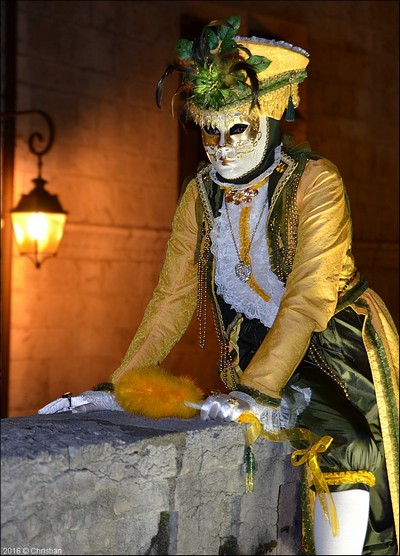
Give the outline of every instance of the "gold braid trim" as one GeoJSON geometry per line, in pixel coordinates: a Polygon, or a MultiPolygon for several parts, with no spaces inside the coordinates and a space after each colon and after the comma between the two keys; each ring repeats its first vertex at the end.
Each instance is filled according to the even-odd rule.
{"type": "MultiPolygon", "coordinates": [[[[246,264],[251,264],[251,260],[250,256],[248,252],[251,243],[250,234],[250,216],[251,206],[243,208],[240,215],[239,228],[240,252],[241,257],[242,261],[246,264]]],[[[253,274],[251,274],[247,282],[248,285],[266,302],[270,300],[270,298],[259,285],[255,279],[253,274]]]]}
{"type": "Polygon", "coordinates": [[[375,477],[373,473],[368,471],[362,470],[357,471],[331,472],[323,472],[327,484],[332,485],[363,483],[371,487],[375,486],[375,477]]]}
{"type": "Polygon", "coordinates": [[[200,251],[197,270],[198,270],[198,282],[197,301],[196,314],[199,326],[198,333],[199,346],[203,349],[205,347],[206,339],[207,317],[207,284],[208,262],[210,252],[211,240],[208,226],[204,222],[203,236],[200,247],[200,251]]]}
{"type": "MultiPolygon", "coordinates": [[[[270,298],[258,284],[254,278],[253,274],[252,274],[247,282],[251,288],[252,289],[266,302],[270,300],[270,298]]],[[[243,261],[246,262],[247,265],[247,261],[243,261]]]]}
{"type": "MultiPolygon", "coordinates": [[[[207,126],[219,128],[223,122],[229,127],[234,124],[238,115],[244,118],[248,118],[250,113],[251,101],[250,96],[246,99],[238,99],[236,102],[224,107],[220,107],[218,110],[212,109],[206,109],[198,106],[193,102],[189,102],[189,112],[190,116],[195,123],[201,127],[207,126]]],[[[266,116],[279,121],[287,108],[289,96],[292,96],[292,100],[294,108],[298,107],[300,103],[300,98],[298,88],[298,83],[294,83],[285,85],[274,90],[265,92],[260,92],[258,98],[259,106],[253,107],[252,114],[266,116]]]]}

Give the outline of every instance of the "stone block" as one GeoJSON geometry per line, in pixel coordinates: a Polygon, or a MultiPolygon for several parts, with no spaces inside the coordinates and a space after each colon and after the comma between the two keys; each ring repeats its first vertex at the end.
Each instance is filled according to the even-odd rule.
{"type": "Polygon", "coordinates": [[[68,554],[151,554],[155,555],[244,554],[297,554],[300,543],[298,471],[290,465],[287,445],[257,441],[255,449],[258,466],[255,492],[246,494],[244,487],[244,429],[238,424],[203,422],[198,419],[165,419],[153,420],[120,412],[94,412],[86,414],[39,415],[2,420],[2,546],[51,547],[68,554]]]}

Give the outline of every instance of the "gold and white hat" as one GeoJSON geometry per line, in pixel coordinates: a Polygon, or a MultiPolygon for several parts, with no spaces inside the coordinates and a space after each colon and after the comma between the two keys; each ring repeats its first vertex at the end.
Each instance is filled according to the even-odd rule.
{"type": "Polygon", "coordinates": [[[300,103],[298,86],[307,76],[306,68],[309,61],[309,54],[303,49],[284,42],[255,37],[248,38],[235,35],[240,25],[240,16],[233,16],[224,21],[213,21],[204,28],[199,38],[192,41],[181,39],[176,42],[177,61],[167,67],[157,86],[156,97],[157,103],[160,108],[163,80],[175,70],[182,74],[182,83],[174,95],[184,94],[186,98],[181,111],[201,127],[206,126],[217,127],[220,120],[226,121],[238,115],[258,114],[280,120],[286,109],[286,120],[294,121],[294,110],[300,103]]]}

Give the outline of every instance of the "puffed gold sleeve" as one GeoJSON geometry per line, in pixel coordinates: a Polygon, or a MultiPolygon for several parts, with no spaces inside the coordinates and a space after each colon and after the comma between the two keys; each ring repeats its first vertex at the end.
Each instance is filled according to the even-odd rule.
{"type": "Polygon", "coordinates": [[[345,256],[351,245],[351,220],[343,182],[335,166],[327,160],[308,161],[298,186],[297,205],[299,218],[297,246],[292,271],[289,276],[276,319],[265,339],[241,377],[240,384],[273,398],[279,398],[281,390],[285,385],[306,353],[313,332],[319,332],[325,329],[329,320],[334,314],[337,301],[337,287],[345,256]]]}
{"type": "Polygon", "coordinates": [[[111,375],[111,381],[115,383],[125,372],[134,367],[139,368],[160,364],[166,357],[187,329],[195,310],[197,298],[197,267],[194,257],[197,240],[197,226],[195,212],[197,194],[196,181],[192,180],[188,185],[180,200],[173,219],[171,235],[167,245],[165,258],[158,283],[141,322],[121,364],[111,375]]]}

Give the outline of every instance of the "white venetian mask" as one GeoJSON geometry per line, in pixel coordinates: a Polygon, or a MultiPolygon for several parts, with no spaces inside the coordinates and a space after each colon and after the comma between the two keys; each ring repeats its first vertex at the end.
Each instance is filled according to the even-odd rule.
{"type": "Polygon", "coordinates": [[[241,115],[229,118],[229,122],[221,122],[218,128],[202,127],[202,141],[207,155],[214,168],[222,178],[229,180],[242,178],[256,168],[261,162],[264,156],[269,137],[269,125],[267,116],[246,118],[241,115]]]}

